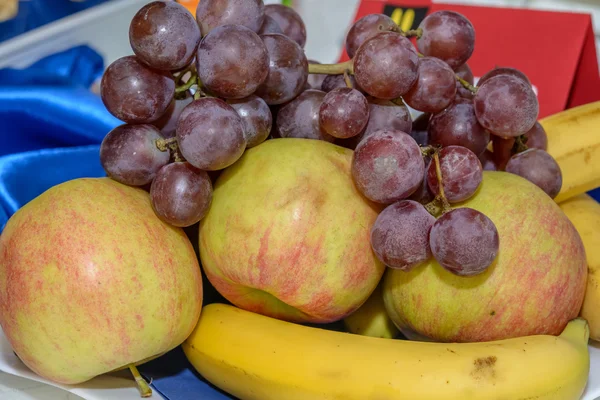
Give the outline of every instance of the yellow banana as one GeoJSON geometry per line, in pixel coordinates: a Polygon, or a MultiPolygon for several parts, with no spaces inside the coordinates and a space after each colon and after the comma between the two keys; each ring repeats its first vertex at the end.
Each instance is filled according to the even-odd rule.
{"type": "Polygon", "coordinates": [[[376,338],[313,328],[282,321],[221,304],[211,304],[204,307],[198,326],[183,345],[184,352],[197,371],[215,385],[243,400],[317,400],[332,399],[355,400],[397,399],[410,400],[498,400],[502,399],[573,400],[579,399],[587,382],[589,370],[588,325],[582,318],[571,321],[560,336],[539,335],[492,342],[452,344],[419,342],[376,338]]]}
{"type": "Polygon", "coordinates": [[[548,136],[548,153],[552,155],[558,163],[561,169],[563,177],[562,189],[555,200],[560,202],[600,186],[600,101],[580,106],[563,111],[540,120],[540,123],[544,128],[548,136]]]}
{"type": "Polygon", "coordinates": [[[600,341],[600,231],[600,204],[587,194],[582,194],[559,204],[564,213],[566,214],[574,225],[582,239],[585,248],[588,265],[588,278],[586,292],[583,305],[581,312],[581,317],[585,318],[588,322],[590,327],[590,337],[596,341],[600,341]]]}

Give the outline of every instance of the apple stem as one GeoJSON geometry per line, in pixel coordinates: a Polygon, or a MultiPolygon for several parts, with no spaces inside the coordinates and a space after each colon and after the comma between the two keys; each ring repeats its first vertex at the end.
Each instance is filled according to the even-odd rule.
{"type": "Polygon", "coordinates": [[[143,378],[140,374],[137,368],[134,364],[131,364],[128,366],[134,378],[141,396],[143,398],[152,397],[152,390],[148,384],[143,378]]]}
{"type": "Polygon", "coordinates": [[[308,72],[311,74],[316,74],[339,75],[344,74],[347,70],[349,74],[354,74],[354,68],[352,59],[345,62],[334,64],[308,64],[308,72]]]}
{"type": "Polygon", "coordinates": [[[444,189],[443,185],[442,174],[439,158],[439,152],[437,151],[433,153],[434,164],[435,162],[436,175],[438,183],[439,188],[439,192],[436,198],[441,204],[442,210],[442,214],[450,210],[450,205],[445,195],[444,189]]]}
{"type": "Polygon", "coordinates": [[[476,94],[478,89],[462,78],[460,76],[456,75],[456,78],[462,85],[464,87],[470,91],[472,92],[470,93],[476,94]]]}
{"type": "Polygon", "coordinates": [[[517,154],[526,151],[528,148],[527,144],[526,146],[527,141],[527,137],[525,135],[521,135],[517,137],[516,136],[515,142],[511,151],[512,155],[517,154]]]}

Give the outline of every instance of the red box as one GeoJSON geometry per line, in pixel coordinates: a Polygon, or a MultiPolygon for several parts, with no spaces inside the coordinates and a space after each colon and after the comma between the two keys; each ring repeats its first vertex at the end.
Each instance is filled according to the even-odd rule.
{"type": "MultiPolygon", "coordinates": [[[[600,100],[600,79],[591,16],[587,14],[544,11],[525,9],[471,6],[435,3],[425,0],[361,0],[355,16],[355,21],[370,13],[382,13],[387,14],[406,27],[416,28],[426,15],[439,10],[452,10],[460,13],[469,19],[474,26],[476,35],[475,50],[468,64],[477,78],[496,66],[514,67],[522,71],[529,77],[538,95],[540,106],[539,119],[574,106],[600,100]]],[[[344,49],[340,61],[349,59],[344,49]]]]}

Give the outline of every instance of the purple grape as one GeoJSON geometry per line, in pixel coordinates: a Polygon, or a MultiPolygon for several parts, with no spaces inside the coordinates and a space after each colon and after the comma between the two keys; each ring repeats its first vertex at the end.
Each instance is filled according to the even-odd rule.
{"type": "Polygon", "coordinates": [[[442,10],[434,12],[426,17],[419,26],[422,30],[422,35],[417,41],[417,47],[422,54],[426,56],[436,57],[447,63],[452,69],[456,69],[466,62],[471,56],[473,52],[475,44],[475,31],[470,21],[461,14],[451,11],[442,10]]]}
{"type": "Polygon", "coordinates": [[[127,56],[114,61],[106,70],[101,81],[101,98],[108,111],[117,118],[128,123],[149,123],[157,120],[165,113],[174,97],[175,89],[175,83],[170,73],[150,69],[142,63],[134,56],[127,56]]]}
{"type": "MultiPolygon", "coordinates": [[[[465,63],[455,69],[456,75],[463,79],[473,86],[474,83],[474,76],[471,69],[467,63],[465,63]]],[[[473,99],[474,95],[470,90],[466,88],[457,80],[456,82],[457,92],[457,96],[468,99],[473,99]]]]}
{"type": "Polygon", "coordinates": [[[497,171],[498,169],[495,162],[494,161],[494,156],[492,152],[486,149],[479,157],[479,159],[482,165],[483,170],[486,171],[486,170],[491,171],[497,171]]]}
{"type": "Polygon", "coordinates": [[[151,124],[155,126],[160,130],[162,136],[165,138],[175,137],[177,122],[181,113],[186,106],[190,104],[193,100],[193,96],[188,93],[184,95],[185,97],[178,99],[174,99],[164,115],[157,120],[151,124]]]}
{"type": "Polygon", "coordinates": [[[527,138],[526,145],[529,148],[535,148],[543,150],[547,150],[547,135],[544,129],[540,123],[536,122],[532,128],[525,134],[526,140],[527,138]]]}
{"type": "Polygon", "coordinates": [[[279,4],[270,4],[265,7],[265,15],[271,17],[281,29],[284,35],[295,41],[302,48],[304,48],[306,41],[306,27],[301,17],[293,8],[279,4]]]}
{"type": "MultiPolygon", "coordinates": [[[[475,193],[482,181],[482,166],[477,156],[467,148],[459,146],[449,146],[443,148],[439,153],[439,159],[443,185],[445,196],[449,203],[457,203],[465,200],[469,198],[475,193]]],[[[436,169],[436,163],[432,161],[429,166],[428,171],[428,184],[431,191],[436,194],[440,193],[436,169]]]]}
{"type": "Polygon", "coordinates": [[[188,227],[200,221],[206,215],[212,202],[212,195],[213,191],[211,179],[206,172],[196,168],[187,162],[176,162],[165,166],[159,170],[150,188],[150,195],[153,208],[158,217],[171,225],[179,227],[188,227]]]}
{"type": "Polygon", "coordinates": [[[243,121],[244,127],[244,133],[247,144],[246,148],[250,148],[258,145],[266,140],[271,130],[273,120],[271,112],[267,104],[260,98],[254,95],[252,95],[246,98],[235,100],[230,99],[228,102],[236,111],[243,121]]]}
{"type": "Polygon", "coordinates": [[[326,94],[320,107],[319,116],[319,123],[322,130],[333,137],[340,138],[347,138],[355,136],[361,133],[366,126],[369,119],[369,104],[366,98],[358,90],[349,88],[337,88],[326,94]]]}
{"type": "Polygon", "coordinates": [[[490,140],[490,135],[479,123],[476,117],[473,105],[470,103],[455,103],[448,108],[432,117],[429,126],[429,140],[431,145],[440,145],[444,147],[453,145],[466,147],[477,155],[481,154],[486,148],[490,140]]]}
{"type": "Polygon", "coordinates": [[[258,88],[255,94],[264,99],[267,104],[272,105],[282,104],[290,101],[300,94],[304,88],[308,77],[308,62],[303,50],[298,44],[286,36],[279,34],[268,34],[261,37],[266,46],[269,56],[269,66],[267,78],[263,84],[258,88]]]}
{"type": "Polygon", "coordinates": [[[199,2],[196,13],[196,19],[200,27],[202,35],[205,36],[213,29],[219,26],[226,25],[241,25],[246,27],[257,33],[264,22],[265,8],[262,0],[204,0],[199,2]]]}
{"type": "Polygon", "coordinates": [[[480,86],[474,98],[475,113],[480,124],[493,134],[503,137],[515,137],[524,134],[532,128],[537,120],[539,109],[538,100],[530,85],[518,78],[508,75],[498,75],[489,79],[480,86]]]}
{"type": "Polygon", "coordinates": [[[560,191],[562,186],[562,173],[559,166],[552,156],[543,150],[532,148],[512,156],[506,165],[505,171],[521,176],[538,186],[552,198],[556,197],[560,191]]]}
{"type": "Polygon", "coordinates": [[[383,32],[366,40],[358,50],[354,58],[354,74],[360,87],[372,96],[382,99],[395,99],[407,93],[417,79],[419,60],[417,53],[409,39],[395,32],[383,32]]]}
{"type": "Polygon", "coordinates": [[[403,100],[411,107],[417,110],[430,113],[436,113],[442,111],[452,103],[457,93],[455,72],[444,62],[438,59],[431,57],[425,57],[420,59],[418,70],[418,76],[417,80],[407,93],[403,96],[403,100]]]}
{"type": "Polygon", "coordinates": [[[368,39],[384,31],[390,31],[397,28],[397,26],[391,18],[383,14],[368,14],[354,23],[348,32],[346,39],[346,51],[349,58],[353,58],[359,47],[368,39]]]}
{"type": "Polygon", "coordinates": [[[310,89],[303,92],[293,100],[284,106],[278,111],[276,122],[279,135],[284,138],[299,138],[323,140],[329,142],[333,142],[335,138],[325,132],[319,125],[319,111],[326,93],[318,90],[310,89]]]}
{"type": "Polygon", "coordinates": [[[424,163],[419,146],[407,133],[391,130],[382,130],[374,132],[359,143],[354,153],[352,163],[352,176],[359,191],[367,198],[377,203],[388,204],[407,198],[414,193],[422,182],[424,171],[424,163]]]}
{"type": "Polygon", "coordinates": [[[109,177],[121,183],[131,186],[141,186],[151,183],[159,169],[168,163],[170,159],[170,151],[160,151],[156,145],[156,141],[162,139],[160,133],[156,127],[147,124],[129,125],[125,124],[115,128],[108,133],[103,140],[100,147],[100,162],[109,177]]]}
{"type": "Polygon", "coordinates": [[[495,76],[500,75],[509,75],[521,79],[529,85],[531,85],[531,83],[526,75],[522,72],[514,68],[506,67],[496,67],[485,74],[478,80],[477,87],[481,86],[484,82],[495,76]]]}
{"type": "Polygon", "coordinates": [[[198,49],[196,59],[198,76],[203,85],[212,93],[219,97],[228,98],[241,98],[246,97],[255,92],[258,87],[266,80],[269,70],[269,56],[264,43],[256,33],[245,27],[238,25],[224,25],[213,29],[208,35],[204,37],[198,49]]]}
{"type": "Polygon", "coordinates": [[[244,134],[244,127],[242,119],[233,108],[221,99],[209,97],[196,100],[186,107],[181,114],[177,126],[176,132],[180,151],[184,158],[195,167],[204,170],[217,170],[225,168],[232,164],[240,158],[246,147],[246,140],[244,134]]]}
{"type": "Polygon", "coordinates": [[[430,258],[431,254],[429,242],[429,233],[436,220],[421,204],[411,200],[402,200],[386,207],[378,216],[372,228],[370,237],[372,248],[379,260],[387,266],[396,269],[407,271],[430,258]]]}
{"type": "Polygon", "coordinates": [[[261,27],[257,33],[260,35],[267,34],[275,33],[276,34],[281,34],[285,33],[283,31],[277,22],[271,16],[265,15],[264,17],[264,21],[261,27]]]}
{"type": "Polygon", "coordinates": [[[412,124],[412,130],[410,134],[420,146],[425,146],[429,145],[429,131],[428,133],[431,118],[431,114],[427,113],[424,113],[418,116],[412,124]]]}
{"type": "Polygon", "coordinates": [[[154,1],[141,8],[132,19],[129,31],[129,38],[132,49],[139,59],[152,68],[163,70],[179,70],[189,65],[192,61],[201,38],[200,30],[193,15],[182,5],[174,1],[154,1]]]}
{"type": "MultiPolygon", "coordinates": [[[[328,75],[324,74],[310,74],[308,75],[307,84],[309,89],[314,89],[321,90],[321,89],[323,82],[328,75]]],[[[311,60],[308,60],[309,65],[312,64],[321,64],[317,61],[311,60]]]]}
{"type": "MultiPolygon", "coordinates": [[[[334,89],[339,88],[343,88],[348,87],[345,80],[344,75],[327,75],[324,79],[321,85],[321,90],[322,90],[328,93],[334,89]]],[[[354,76],[350,75],[349,78],[353,88],[359,91],[364,94],[365,93],[358,85],[354,76]]]]}
{"type": "Polygon", "coordinates": [[[512,150],[514,146],[515,142],[515,138],[509,138],[505,139],[495,135],[492,135],[493,153],[493,159],[496,166],[499,171],[504,171],[506,165],[508,161],[513,155],[512,150]]]}
{"type": "Polygon", "coordinates": [[[393,130],[405,132],[407,133],[412,131],[412,118],[408,109],[405,105],[398,105],[388,100],[385,100],[372,97],[368,97],[367,99],[370,105],[370,115],[368,124],[362,137],[363,140],[374,132],[381,130],[393,130]]]}
{"type": "Polygon", "coordinates": [[[409,198],[422,204],[426,204],[434,200],[435,196],[429,188],[428,181],[428,174],[429,166],[432,160],[431,156],[424,156],[424,162],[425,168],[422,181],[418,188],[409,198]]]}
{"type": "Polygon", "coordinates": [[[470,208],[457,208],[446,213],[437,219],[430,231],[430,244],[432,253],[437,262],[445,269],[459,276],[473,276],[483,272],[495,261],[499,248],[499,236],[495,225],[485,214],[470,208]]]}

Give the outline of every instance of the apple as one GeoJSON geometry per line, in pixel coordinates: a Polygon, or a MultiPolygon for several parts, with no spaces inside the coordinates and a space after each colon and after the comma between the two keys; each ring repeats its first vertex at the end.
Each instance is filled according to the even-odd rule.
{"type": "Polygon", "coordinates": [[[212,206],[200,225],[199,240],[200,256],[206,276],[221,295],[238,307],[272,317],[295,322],[327,323],[340,320],[361,306],[375,289],[385,269],[372,251],[369,239],[370,229],[382,208],[363,197],[354,186],[351,175],[352,151],[320,140],[287,138],[270,140],[246,151],[240,160],[223,172],[215,183],[212,206]]]}
{"type": "Polygon", "coordinates": [[[15,353],[32,370],[41,376],[57,383],[78,384],[99,375],[156,357],[180,345],[191,333],[198,320],[202,305],[202,280],[200,267],[192,246],[182,230],[162,222],[153,212],[148,193],[140,189],[129,187],[106,178],[74,179],[54,186],[18,210],[10,219],[0,237],[0,324],[15,353]]]}
{"type": "Polygon", "coordinates": [[[539,334],[559,335],[569,320],[576,318],[581,308],[586,288],[587,270],[585,251],[580,237],[572,224],[556,203],[538,187],[521,177],[504,172],[485,171],[481,186],[472,198],[453,207],[468,207],[481,211],[493,221],[498,230],[500,242],[499,252],[493,264],[481,274],[469,277],[455,275],[441,267],[433,258],[409,271],[389,270],[384,279],[384,303],[389,316],[407,337],[421,336],[443,342],[476,342],[539,334]]]}

